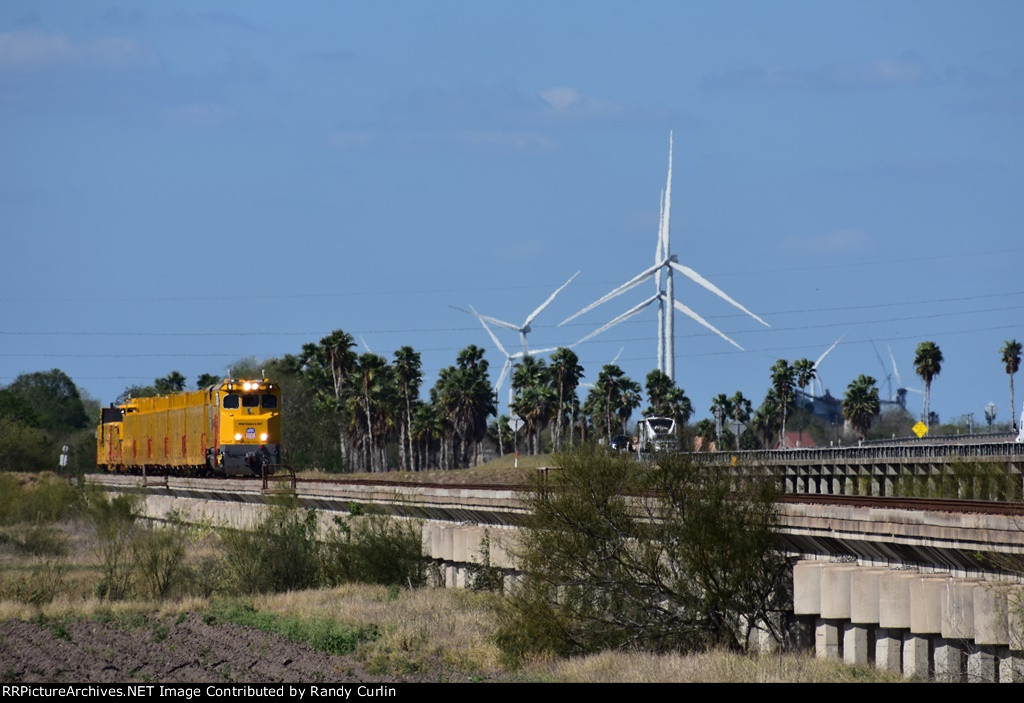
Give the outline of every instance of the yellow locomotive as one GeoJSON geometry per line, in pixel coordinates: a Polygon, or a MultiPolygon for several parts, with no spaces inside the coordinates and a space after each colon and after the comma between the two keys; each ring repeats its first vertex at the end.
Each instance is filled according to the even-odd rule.
{"type": "Polygon", "coordinates": [[[260,475],[264,466],[281,464],[280,424],[281,395],[279,386],[265,379],[257,380],[224,379],[219,383],[200,390],[162,396],[132,399],[122,405],[102,409],[97,439],[97,464],[99,469],[111,471],[166,470],[178,473],[212,473],[220,475],[260,475]]]}

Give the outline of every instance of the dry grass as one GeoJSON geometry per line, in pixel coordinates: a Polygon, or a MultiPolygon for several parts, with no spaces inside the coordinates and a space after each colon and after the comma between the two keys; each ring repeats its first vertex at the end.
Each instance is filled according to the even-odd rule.
{"type": "Polygon", "coordinates": [[[675,683],[784,683],[857,682],[897,682],[902,680],[898,675],[869,668],[850,667],[837,660],[819,660],[808,654],[796,654],[752,656],[723,652],[712,652],[690,655],[606,652],[586,657],[536,664],[532,667],[538,674],[546,672],[548,679],[561,682],[626,683],[670,682],[675,683]]]}
{"type": "Polygon", "coordinates": [[[360,644],[356,652],[371,673],[402,675],[441,671],[464,677],[507,678],[500,662],[500,652],[494,642],[493,616],[490,609],[494,596],[462,590],[425,588],[412,590],[389,587],[352,584],[335,588],[261,596],[254,599],[253,604],[258,609],[307,618],[328,617],[352,626],[376,625],[381,635],[376,641],[360,644]]]}

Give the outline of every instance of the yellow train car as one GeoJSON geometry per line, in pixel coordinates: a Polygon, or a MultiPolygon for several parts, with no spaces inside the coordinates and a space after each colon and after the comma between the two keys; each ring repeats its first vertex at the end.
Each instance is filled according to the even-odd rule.
{"type": "Polygon", "coordinates": [[[100,470],[125,471],[148,469],[165,469],[181,473],[213,473],[221,475],[260,475],[264,466],[281,464],[280,416],[281,398],[279,386],[266,379],[256,380],[223,379],[220,383],[201,390],[147,398],[132,399],[122,405],[102,409],[97,437],[97,463],[100,470]]]}

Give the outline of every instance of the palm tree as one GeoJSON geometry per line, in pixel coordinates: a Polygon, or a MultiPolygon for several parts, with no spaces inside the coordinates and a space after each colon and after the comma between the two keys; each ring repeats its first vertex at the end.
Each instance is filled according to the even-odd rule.
{"type": "MultiPolygon", "coordinates": [[[[796,385],[800,388],[800,392],[804,402],[807,402],[806,388],[816,377],[816,371],[814,363],[808,359],[803,358],[794,362],[792,367],[794,372],[796,385]]],[[[799,429],[799,443],[802,447],[802,431],[806,422],[806,417],[802,417],[799,429]]]]}
{"type": "Polygon", "coordinates": [[[721,434],[724,422],[732,413],[731,400],[724,394],[718,394],[712,400],[712,404],[710,410],[715,419],[715,425],[716,441],[718,448],[722,448],[721,434]]]}
{"type": "Polygon", "coordinates": [[[527,355],[513,369],[511,385],[515,394],[509,408],[524,420],[530,453],[537,454],[540,450],[540,436],[548,421],[556,399],[556,394],[549,384],[549,371],[544,360],[527,355]]]}
{"type": "Polygon", "coordinates": [[[348,376],[352,388],[348,395],[350,432],[364,447],[364,467],[372,471],[383,471],[387,468],[385,448],[389,430],[394,424],[393,410],[396,404],[397,390],[390,366],[384,357],[371,353],[364,353],[357,358],[355,372],[348,376]]]}
{"type": "MultiPolygon", "coordinates": [[[[743,396],[742,392],[737,391],[729,400],[732,411],[731,418],[741,427],[751,419],[752,406],[751,402],[743,396]]],[[[736,449],[740,449],[740,438],[742,434],[742,430],[737,427],[736,440],[736,449]]]]}
{"type": "MultiPolygon", "coordinates": [[[[555,422],[554,440],[553,442],[555,451],[559,451],[561,447],[562,429],[563,421],[572,404],[568,399],[575,396],[575,392],[584,372],[577,355],[571,350],[567,348],[559,348],[552,355],[550,359],[549,374],[551,381],[557,389],[557,408],[555,422]]],[[[570,437],[572,432],[570,425],[570,437]]]]}
{"type": "Polygon", "coordinates": [[[405,404],[405,415],[401,423],[400,440],[400,456],[403,469],[408,470],[417,468],[411,460],[412,452],[410,433],[412,422],[412,403],[414,399],[418,398],[422,379],[420,354],[409,346],[403,346],[394,353],[394,359],[393,368],[395,377],[405,404]]]}
{"type": "Polygon", "coordinates": [[[914,364],[916,372],[925,383],[925,391],[922,418],[925,424],[930,424],[930,388],[933,378],[939,375],[943,358],[941,351],[933,341],[927,341],[919,344],[916,350],[914,364]]]}
{"type": "Polygon", "coordinates": [[[609,364],[603,367],[592,390],[588,395],[585,406],[595,425],[603,419],[605,438],[610,443],[612,435],[612,417],[616,418],[624,430],[633,409],[639,406],[641,398],[639,384],[631,380],[617,365],[609,364]]]}
{"type": "Polygon", "coordinates": [[[1014,339],[1005,342],[1001,350],[1001,359],[1004,364],[1006,372],[1009,376],[1010,398],[1010,408],[1011,424],[1014,431],[1018,429],[1015,412],[1014,387],[1013,376],[1019,370],[1022,353],[1022,344],[1014,339]]]}
{"type": "Polygon", "coordinates": [[[871,376],[861,375],[849,384],[842,406],[844,416],[861,435],[862,439],[866,438],[866,434],[875,418],[879,415],[881,406],[875,379],[871,376]]]}
{"type": "Polygon", "coordinates": [[[780,437],[780,447],[786,449],[786,439],[785,435],[787,410],[793,399],[793,392],[796,376],[796,369],[783,359],[778,359],[771,369],[771,375],[772,385],[778,399],[781,420],[780,437]]]}
{"type": "Polygon", "coordinates": [[[187,380],[179,371],[175,370],[165,377],[155,379],[154,386],[158,394],[165,395],[183,391],[187,380]]]}

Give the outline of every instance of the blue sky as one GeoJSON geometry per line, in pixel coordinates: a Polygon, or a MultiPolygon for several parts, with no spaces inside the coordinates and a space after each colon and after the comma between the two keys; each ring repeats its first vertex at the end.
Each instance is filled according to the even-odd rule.
{"type": "MultiPolygon", "coordinates": [[[[767,330],[699,287],[677,277],[676,296],[744,346],[742,353],[677,314],[677,379],[703,418],[714,394],[739,390],[759,403],[775,359],[815,358],[845,332],[819,372],[836,396],[861,372],[885,379],[869,338],[887,361],[890,344],[906,385],[918,386],[911,364],[917,342],[933,339],[946,356],[931,402],[945,421],[994,401],[1006,421],[1009,389],[998,351],[1007,338],[1024,339],[1024,283],[1021,279],[1024,92],[1024,6],[1018,2],[414,3],[126,2],[116,4],[36,1],[0,4],[0,224],[5,264],[0,282],[0,385],[23,372],[60,367],[100,401],[173,370],[218,373],[239,357],[284,355],[340,327],[386,355],[406,343],[421,351],[429,385],[468,343],[486,347],[496,376],[503,360],[474,319],[448,307],[472,305],[485,314],[519,322],[577,269],[583,272],[534,323],[533,346],[569,344],[650,295],[649,283],[561,328],[556,323],[652,264],[670,129],[675,135],[672,252],[771,324],[767,330]]],[[[576,348],[591,379],[622,348],[620,365],[638,382],[657,364],[653,309],[576,348]]],[[[511,352],[518,342],[510,331],[502,337],[511,352]]]]}

